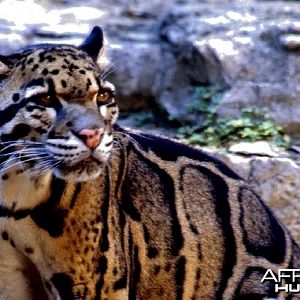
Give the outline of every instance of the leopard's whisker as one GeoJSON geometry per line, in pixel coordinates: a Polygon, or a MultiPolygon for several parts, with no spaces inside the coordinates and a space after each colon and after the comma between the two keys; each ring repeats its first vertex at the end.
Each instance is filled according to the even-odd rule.
{"type": "MultiPolygon", "coordinates": [[[[1,168],[5,165],[9,164],[12,161],[17,160],[21,163],[24,162],[19,156],[15,155],[9,158],[9,159],[5,161],[0,164],[0,168],[1,168]]],[[[41,159],[40,155],[38,154],[29,154],[27,155],[23,155],[25,156],[21,158],[30,158],[41,159]]]]}
{"type": "Polygon", "coordinates": [[[18,161],[15,163],[6,167],[7,168],[0,168],[0,172],[2,172],[2,173],[7,171],[17,166],[18,165],[20,165],[28,163],[32,161],[36,161],[38,159],[36,158],[32,158],[22,161],[18,161]]]}
{"type": "Polygon", "coordinates": [[[5,146],[4,148],[0,148],[0,153],[11,147],[22,147],[26,146],[34,148],[34,146],[40,146],[43,144],[33,144],[17,143],[10,143],[10,144],[5,146]]]}
{"type": "Polygon", "coordinates": [[[116,67],[117,61],[112,62],[114,61],[110,62],[109,64],[100,76],[101,80],[105,80],[109,75],[117,69],[116,67]]]}
{"type": "Polygon", "coordinates": [[[38,164],[37,164],[32,167],[28,169],[26,173],[38,174],[47,173],[45,172],[50,171],[55,167],[60,164],[60,161],[53,162],[53,159],[52,159],[48,161],[43,161],[38,164]]]}
{"type": "MultiPolygon", "coordinates": [[[[141,150],[142,150],[142,148],[138,142],[130,135],[123,132],[118,132],[122,135],[126,138],[127,138],[135,145],[141,150]]],[[[117,139],[119,138],[117,137],[116,137],[117,139]]]]}

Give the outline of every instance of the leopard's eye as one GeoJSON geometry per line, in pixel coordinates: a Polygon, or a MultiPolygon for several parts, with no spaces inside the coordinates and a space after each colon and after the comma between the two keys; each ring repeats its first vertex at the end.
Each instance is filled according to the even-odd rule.
{"type": "Polygon", "coordinates": [[[44,96],[42,97],[37,101],[42,105],[45,106],[50,106],[51,102],[51,100],[50,96],[44,96]]]}
{"type": "Polygon", "coordinates": [[[97,101],[99,104],[103,104],[109,101],[111,96],[111,93],[108,91],[102,91],[98,93],[97,97],[97,101]]]}
{"type": "Polygon", "coordinates": [[[50,96],[48,95],[37,95],[33,97],[32,102],[34,102],[39,105],[47,107],[50,107],[52,103],[52,100],[50,96]]]}

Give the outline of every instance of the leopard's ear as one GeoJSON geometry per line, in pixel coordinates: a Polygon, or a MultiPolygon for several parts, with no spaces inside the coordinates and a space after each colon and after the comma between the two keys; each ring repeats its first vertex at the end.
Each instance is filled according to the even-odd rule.
{"type": "Polygon", "coordinates": [[[78,47],[84,51],[95,60],[97,60],[98,56],[99,56],[101,51],[103,47],[104,42],[103,33],[102,29],[98,26],[95,26],[91,32],[85,40],[85,41],[78,47]]]}
{"type": "Polygon", "coordinates": [[[10,70],[10,68],[12,64],[8,58],[6,56],[0,55],[0,79],[6,77],[10,70]]]}

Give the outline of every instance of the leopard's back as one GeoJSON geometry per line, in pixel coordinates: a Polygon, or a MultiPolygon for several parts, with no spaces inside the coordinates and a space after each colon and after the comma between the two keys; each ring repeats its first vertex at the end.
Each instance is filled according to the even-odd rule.
{"type": "Polygon", "coordinates": [[[300,261],[299,249],[286,231],[260,199],[247,185],[244,181],[224,164],[203,152],[164,138],[133,132],[125,132],[119,128],[120,133],[119,140],[125,135],[129,135],[131,140],[126,146],[122,145],[121,149],[126,149],[127,157],[123,157],[126,163],[125,174],[117,190],[121,190],[121,201],[125,207],[123,208],[129,224],[129,234],[132,238],[134,253],[138,252],[140,271],[137,293],[137,298],[160,299],[235,299],[246,297],[257,299],[267,296],[275,296],[274,287],[270,282],[260,283],[267,269],[277,270],[281,268],[298,268],[300,261]]]}

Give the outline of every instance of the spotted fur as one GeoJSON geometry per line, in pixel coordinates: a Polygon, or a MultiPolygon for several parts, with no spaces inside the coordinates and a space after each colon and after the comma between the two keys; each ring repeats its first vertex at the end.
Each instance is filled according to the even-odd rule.
{"type": "Polygon", "coordinates": [[[267,268],[276,272],[280,268],[300,268],[300,250],[289,234],[246,183],[225,165],[203,152],[170,140],[123,129],[115,124],[119,112],[114,97],[114,87],[104,79],[105,69],[97,63],[103,42],[103,33],[97,26],[80,47],[61,45],[40,45],[24,49],[12,55],[0,58],[0,142],[0,300],[60,299],[64,300],[81,299],[140,299],[144,300],[169,299],[259,299],[276,298],[297,299],[298,295],[276,295],[271,282],[261,283],[261,279],[267,268]],[[101,134],[95,148],[91,148],[82,133],[93,130],[101,134]]]}

